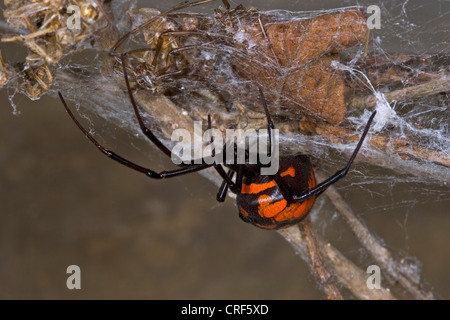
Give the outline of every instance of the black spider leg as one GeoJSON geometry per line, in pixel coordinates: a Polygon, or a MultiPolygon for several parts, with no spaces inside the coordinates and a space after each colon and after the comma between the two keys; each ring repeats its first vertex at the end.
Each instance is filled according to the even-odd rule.
{"type": "MultiPolygon", "coordinates": [[[[242,184],[245,164],[237,164],[237,144],[233,142],[235,167],[237,167],[237,169],[230,169],[226,177],[223,177],[226,184],[223,183],[219,191],[218,195],[224,193],[226,189],[230,188],[230,191],[236,194],[240,193],[241,191],[242,184]],[[233,183],[232,179],[234,175],[234,170],[236,173],[236,178],[234,182],[233,183]]],[[[225,144],[223,152],[225,153],[227,148],[227,145],[225,144]]],[[[247,153],[245,156],[247,157],[247,153]]],[[[218,201],[220,201],[219,199],[218,197],[218,201]]]]}
{"type": "Polygon", "coordinates": [[[302,194],[298,196],[294,196],[294,201],[302,202],[312,197],[320,194],[328,188],[332,184],[333,184],[345,176],[348,172],[362,145],[367,134],[371,124],[376,114],[375,110],[370,117],[367,123],[358,143],[355,149],[346,166],[342,169],[336,172],[336,173],[313,188],[308,190],[302,194]]]}
{"type": "MultiPolygon", "coordinates": [[[[229,170],[227,174],[221,165],[214,162],[213,166],[219,174],[223,179],[222,185],[221,186],[216,197],[217,201],[222,202],[224,202],[228,191],[229,186],[234,187],[234,183],[232,180],[233,174],[234,176],[234,170],[229,170]]],[[[211,117],[212,116],[208,115],[208,129],[212,129],[211,117]]],[[[211,152],[211,156],[215,159],[216,152],[214,147],[211,152]]],[[[213,144],[214,142],[214,136],[211,136],[210,143],[213,144]]]]}
{"type": "Polygon", "coordinates": [[[269,113],[266,99],[265,98],[264,94],[261,88],[259,86],[259,91],[263,107],[266,117],[268,125],[269,145],[268,157],[270,157],[271,156],[273,151],[272,140],[272,130],[276,129],[269,113]]]}
{"type": "MultiPolygon", "coordinates": [[[[228,190],[230,184],[225,180],[224,180],[221,185],[217,194],[216,199],[219,202],[224,202],[227,194],[228,190]]],[[[233,178],[235,172],[234,171],[230,169],[227,176],[228,176],[230,180],[233,178]]]]}
{"type": "Polygon", "coordinates": [[[125,62],[124,54],[121,54],[121,62],[123,70],[126,85],[128,94],[134,111],[139,124],[141,130],[144,135],[152,142],[164,153],[169,157],[171,157],[171,151],[153,134],[151,130],[146,127],[142,118],[139,111],[133,95],[131,89],[126,69],[125,62]]]}
{"type": "MultiPolygon", "coordinates": [[[[233,181],[225,171],[221,165],[215,162],[214,161],[213,165],[216,170],[223,179],[230,185],[234,185],[233,181]]],[[[211,119],[210,115],[208,115],[208,129],[210,129],[212,128],[211,119]]],[[[215,158],[216,153],[215,148],[213,148],[211,154],[212,158],[215,158]]],[[[214,136],[211,136],[210,143],[213,144],[214,142],[214,136]]]]}
{"type": "MultiPolygon", "coordinates": [[[[273,151],[272,136],[272,132],[275,128],[274,124],[271,118],[269,113],[266,99],[261,88],[259,88],[259,91],[267,121],[268,125],[269,145],[268,157],[271,157],[273,151]]],[[[274,179],[280,189],[280,191],[284,198],[288,203],[294,203],[293,195],[294,195],[292,191],[289,187],[284,181],[278,172],[274,175],[274,179]]]]}
{"type": "MultiPolygon", "coordinates": [[[[244,164],[237,164],[237,170],[236,175],[235,186],[234,187],[230,187],[230,190],[235,193],[240,193],[241,191],[243,178],[244,170],[244,164]]],[[[237,148],[236,144],[235,147],[237,148]]]]}
{"type": "MultiPolygon", "coordinates": [[[[145,126],[144,122],[138,108],[131,89],[125,64],[125,59],[124,54],[121,54],[121,62],[123,70],[126,85],[128,94],[135,114],[139,124],[141,130],[144,135],[152,142],[164,153],[169,157],[171,157],[171,150],[166,147],[153,133],[149,128],[145,126]]],[[[189,164],[182,164],[179,166],[189,165],[193,165],[193,161],[189,164]]],[[[224,171],[222,176],[227,176],[224,171]]]]}
{"type": "Polygon", "coordinates": [[[205,164],[188,166],[176,170],[170,171],[165,171],[158,173],[147,168],[143,167],[124,158],[112,151],[106,149],[85,129],[83,127],[74,116],[65,101],[61,93],[59,91],[58,94],[67,112],[72,119],[78,127],[84,134],[103,154],[125,166],[142,173],[151,178],[158,179],[168,178],[178,176],[185,174],[202,170],[212,166],[212,165],[205,164]]]}

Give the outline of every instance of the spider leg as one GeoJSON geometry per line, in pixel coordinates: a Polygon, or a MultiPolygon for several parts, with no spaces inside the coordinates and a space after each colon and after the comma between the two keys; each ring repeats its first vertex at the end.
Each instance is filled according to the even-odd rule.
{"type": "Polygon", "coordinates": [[[268,125],[269,145],[269,152],[268,156],[270,157],[272,153],[272,130],[276,129],[269,113],[268,109],[267,102],[263,93],[262,89],[259,86],[259,91],[262,103],[266,117],[268,125]]]}
{"type": "Polygon", "coordinates": [[[113,152],[104,148],[79,122],[74,116],[60,92],[57,92],[67,112],[72,119],[78,127],[91,142],[105,155],[121,164],[130,168],[134,170],[142,173],[151,178],[158,179],[168,178],[178,176],[185,174],[202,170],[212,166],[213,165],[204,164],[187,166],[176,170],[170,171],[165,171],[158,173],[128,160],[113,152]]]}
{"type": "Polygon", "coordinates": [[[166,147],[153,133],[148,127],[146,127],[142,118],[139,111],[130,87],[128,76],[126,69],[124,54],[121,55],[121,60],[125,81],[129,97],[132,105],[140,127],[144,135],[152,142],[164,153],[169,157],[171,157],[171,150],[166,147]]]}
{"type": "MultiPolygon", "coordinates": [[[[232,179],[233,176],[235,171],[229,170],[228,175],[220,164],[214,163],[213,165],[215,169],[224,180],[220,188],[216,198],[218,202],[224,202],[228,189],[230,186],[234,189],[235,185],[232,179]]],[[[211,116],[209,114],[208,116],[208,129],[212,128],[211,120],[211,116]]],[[[212,153],[212,157],[215,157],[216,153],[214,148],[211,153],[212,153]]],[[[214,143],[214,137],[212,136],[210,140],[210,144],[214,143]]]]}
{"type": "MultiPolygon", "coordinates": [[[[217,194],[216,199],[219,202],[224,202],[230,185],[224,178],[224,180],[217,194]]],[[[227,176],[230,180],[232,179],[234,175],[234,171],[233,170],[229,170],[227,176]]]]}
{"type": "MultiPolygon", "coordinates": [[[[213,165],[216,170],[219,174],[225,181],[227,184],[234,187],[234,183],[229,175],[228,175],[220,164],[214,162],[213,165]]],[[[208,129],[210,129],[212,128],[211,117],[212,116],[208,115],[208,129]]],[[[215,147],[211,152],[212,157],[214,158],[216,154],[215,147]]],[[[213,144],[214,142],[214,136],[212,136],[210,140],[210,143],[213,144]]]]}
{"type": "Polygon", "coordinates": [[[330,185],[336,182],[345,176],[348,172],[362,145],[367,134],[371,124],[376,114],[375,110],[370,117],[355,149],[346,166],[342,169],[338,171],[333,175],[313,188],[306,191],[302,194],[298,196],[294,196],[293,198],[295,201],[302,202],[312,197],[320,194],[326,190],[330,185]]]}
{"type": "MultiPolygon", "coordinates": [[[[275,129],[275,127],[268,110],[267,102],[263,93],[263,89],[259,88],[259,91],[262,103],[266,117],[268,125],[269,143],[269,147],[268,156],[270,157],[273,151],[272,148],[273,148],[272,141],[272,136],[271,132],[275,129]]],[[[274,179],[280,189],[280,191],[285,199],[290,203],[296,202],[293,198],[294,193],[292,191],[289,187],[284,181],[278,172],[274,175],[274,179]]]]}
{"type": "Polygon", "coordinates": [[[288,185],[287,185],[278,172],[274,175],[274,179],[278,186],[280,190],[280,191],[284,198],[288,203],[293,203],[297,201],[293,199],[294,195],[294,194],[288,185]]]}
{"type": "Polygon", "coordinates": [[[238,168],[236,178],[236,180],[233,186],[230,187],[232,191],[236,193],[240,193],[241,192],[242,182],[243,181],[244,165],[242,164],[238,164],[238,168]]]}

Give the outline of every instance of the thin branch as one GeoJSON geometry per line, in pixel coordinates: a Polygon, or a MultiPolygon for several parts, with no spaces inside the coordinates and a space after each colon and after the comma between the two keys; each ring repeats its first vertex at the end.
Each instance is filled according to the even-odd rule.
{"type": "MultiPolygon", "coordinates": [[[[333,270],[333,274],[339,282],[347,288],[353,295],[359,299],[370,300],[397,300],[388,289],[384,288],[378,289],[369,289],[366,283],[368,275],[362,270],[338,251],[337,249],[330,244],[325,242],[320,236],[316,234],[316,239],[318,247],[324,259],[324,264],[328,270],[333,270]]],[[[303,235],[297,225],[276,231],[291,244],[297,254],[299,254],[300,258],[309,264],[310,263],[307,245],[304,233],[303,235]]]]}
{"type": "Polygon", "coordinates": [[[310,261],[309,266],[311,271],[314,275],[317,282],[324,292],[329,300],[344,300],[339,290],[334,283],[333,278],[331,274],[327,269],[323,262],[322,256],[317,244],[315,237],[314,231],[310,217],[311,216],[307,216],[299,225],[301,231],[305,236],[306,241],[309,254],[310,261]]]}
{"type": "MultiPolygon", "coordinates": [[[[431,81],[421,84],[404,88],[398,90],[385,93],[383,94],[389,103],[396,101],[402,101],[416,99],[445,92],[450,91],[450,78],[449,74],[442,74],[440,78],[431,80],[431,81]]],[[[362,109],[371,108],[376,106],[378,99],[373,95],[366,97],[353,97],[348,104],[349,109],[362,109]]]]}
{"type": "MultiPolygon", "coordinates": [[[[410,138],[384,136],[378,135],[371,135],[365,144],[371,145],[371,149],[380,151],[383,153],[396,158],[400,158],[403,162],[410,159],[432,162],[436,164],[450,168],[450,158],[448,154],[419,146],[410,138]]],[[[303,121],[301,124],[301,130],[306,133],[310,134],[319,135],[326,138],[330,141],[336,144],[346,144],[358,141],[359,137],[354,131],[342,127],[320,123],[315,123],[308,121],[303,121]]],[[[382,161],[373,161],[373,163],[382,163],[382,161]]],[[[415,168],[420,171],[422,168],[415,168]]]]}

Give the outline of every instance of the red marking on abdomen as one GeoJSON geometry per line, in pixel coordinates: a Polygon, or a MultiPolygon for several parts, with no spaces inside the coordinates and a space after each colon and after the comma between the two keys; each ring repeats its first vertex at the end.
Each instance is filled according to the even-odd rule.
{"type": "Polygon", "coordinates": [[[267,218],[271,218],[275,216],[285,209],[288,202],[284,199],[276,202],[273,202],[272,198],[270,196],[266,195],[261,195],[258,199],[259,206],[258,208],[258,212],[260,216],[267,218]]]}
{"type": "MultiPolygon", "coordinates": [[[[241,189],[241,193],[244,194],[257,194],[262,192],[275,186],[276,186],[276,182],[273,180],[270,181],[265,183],[258,184],[260,183],[253,183],[249,185],[243,183],[241,189]]],[[[282,177],[288,176],[295,177],[295,170],[292,166],[280,174],[281,178],[282,177]]]]}

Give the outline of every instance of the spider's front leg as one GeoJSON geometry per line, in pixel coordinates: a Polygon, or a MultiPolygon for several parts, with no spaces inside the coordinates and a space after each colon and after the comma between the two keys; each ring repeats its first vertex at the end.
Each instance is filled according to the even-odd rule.
{"type": "Polygon", "coordinates": [[[320,183],[313,188],[308,190],[302,194],[297,196],[293,197],[295,201],[302,202],[314,196],[317,196],[326,190],[329,186],[333,184],[345,176],[348,172],[362,145],[371,125],[372,122],[376,114],[375,110],[370,117],[361,136],[359,141],[350,158],[346,166],[324,181],[320,183]]]}
{"type": "Polygon", "coordinates": [[[110,158],[127,167],[144,174],[148,177],[155,179],[159,179],[168,178],[179,176],[185,174],[202,170],[212,166],[207,164],[194,165],[190,165],[171,171],[165,171],[158,173],[150,169],[141,166],[105,148],[83,127],[75,117],[69,108],[61,93],[58,92],[59,97],[61,100],[67,112],[72,119],[78,127],[91,142],[105,155],[110,158]]]}

